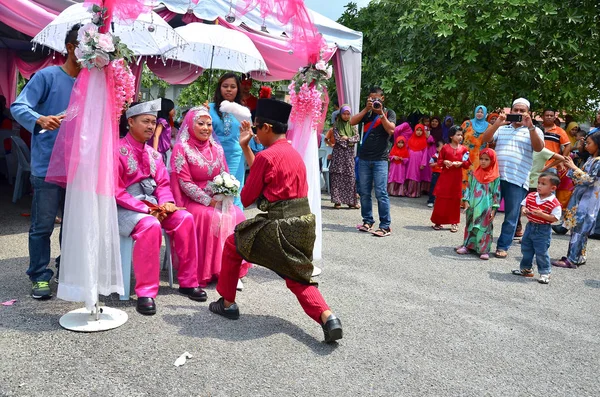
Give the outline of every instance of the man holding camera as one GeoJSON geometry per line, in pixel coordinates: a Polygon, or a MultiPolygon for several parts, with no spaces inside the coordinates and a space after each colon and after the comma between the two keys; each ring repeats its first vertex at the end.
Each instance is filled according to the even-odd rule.
{"type": "Polygon", "coordinates": [[[363,137],[358,154],[358,192],[360,196],[363,225],[359,227],[359,231],[370,232],[380,237],[390,236],[391,232],[391,220],[389,198],[387,191],[388,167],[388,143],[394,132],[396,117],[395,111],[384,107],[384,94],[382,89],[378,87],[372,87],[365,108],[359,113],[353,116],[350,120],[351,125],[363,124],[363,137]],[[373,231],[374,223],[371,194],[374,186],[380,222],[378,230],[373,231]]]}
{"type": "Polygon", "coordinates": [[[513,102],[511,114],[507,115],[501,112],[496,122],[485,131],[482,138],[483,142],[496,142],[496,149],[501,181],[501,194],[504,199],[505,215],[500,234],[497,241],[497,249],[495,254],[496,258],[506,258],[514,237],[520,212],[520,204],[527,194],[529,186],[529,174],[533,164],[533,151],[540,152],[544,147],[544,135],[540,129],[534,126],[531,118],[529,101],[520,97],[513,102]]]}

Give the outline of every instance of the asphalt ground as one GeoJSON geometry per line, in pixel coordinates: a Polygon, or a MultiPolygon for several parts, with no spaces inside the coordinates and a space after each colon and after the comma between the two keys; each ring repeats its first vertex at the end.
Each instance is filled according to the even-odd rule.
{"type": "MultiPolygon", "coordinates": [[[[600,387],[600,286],[598,241],[589,241],[587,264],[575,270],[554,268],[549,286],[509,274],[522,257],[518,245],[513,246],[507,259],[480,260],[475,256],[459,256],[452,250],[462,242],[462,232],[432,231],[425,199],[392,198],[392,235],[383,239],[355,230],[361,220],[359,210],[333,210],[327,196],[323,196],[324,259],[318,263],[324,273],[318,277],[323,295],[344,324],[344,337],[338,344],[326,345],[319,325],[306,316],[280,277],[261,267],[252,268],[238,297],[242,317],[236,322],[211,314],[206,303],[195,303],[168,287],[167,272],[162,272],[157,315],[147,318],[135,312],[135,299],[121,303],[116,296],[101,298],[106,305],[126,311],[130,318],[124,326],[111,331],[85,334],[63,330],[58,323],[60,316],[82,305],[58,300],[36,301],[29,297],[30,285],[25,273],[28,263],[27,235],[30,219],[20,214],[29,212],[31,197],[24,197],[16,206],[10,202],[10,188],[0,182],[0,302],[17,299],[13,306],[0,306],[0,396],[10,396],[502,396],[596,396],[600,387]],[[174,361],[186,351],[194,355],[184,366],[174,367],[174,361]]],[[[569,236],[554,236],[550,251],[553,258],[566,254],[569,236]]],[[[58,227],[52,237],[52,257],[58,255],[58,227]]],[[[210,302],[218,297],[213,284],[207,290],[210,302]]],[[[497,232],[503,217],[500,213],[495,222],[497,232]]]]}

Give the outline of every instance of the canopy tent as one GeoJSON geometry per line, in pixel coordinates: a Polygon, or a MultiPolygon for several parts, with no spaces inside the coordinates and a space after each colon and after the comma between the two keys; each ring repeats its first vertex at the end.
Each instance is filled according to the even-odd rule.
{"type": "MultiPolygon", "coordinates": [[[[195,5],[189,0],[163,0],[155,10],[166,20],[173,25],[202,20],[212,21],[217,20],[224,26],[241,31],[253,41],[265,59],[270,74],[253,74],[257,80],[287,80],[292,78],[299,68],[308,64],[308,55],[297,50],[292,50],[289,45],[289,38],[292,34],[293,26],[285,26],[270,17],[262,18],[259,8],[240,12],[242,5],[237,5],[235,0],[201,0],[195,5]],[[233,14],[235,19],[224,17],[233,14]]],[[[0,0],[0,89],[10,103],[14,100],[16,92],[16,74],[18,69],[26,78],[37,70],[54,63],[61,63],[60,54],[45,52],[39,48],[34,53],[29,40],[48,24],[63,10],[69,6],[83,0],[0,0]]],[[[309,13],[318,32],[322,34],[331,50],[326,56],[333,60],[339,103],[350,103],[353,110],[357,111],[360,105],[360,89],[362,33],[351,30],[313,11],[309,13]]],[[[171,62],[165,65],[160,62],[149,62],[149,67],[160,77],[168,81],[176,80],[186,83],[193,81],[199,74],[190,72],[171,62]]],[[[141,68],[135,71],[138,76],[141,68]]]]}

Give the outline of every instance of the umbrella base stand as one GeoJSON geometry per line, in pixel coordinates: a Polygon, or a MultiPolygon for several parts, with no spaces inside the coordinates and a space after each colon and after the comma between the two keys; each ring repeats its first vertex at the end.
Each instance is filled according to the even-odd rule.
{"type": "Polygon", "coordinates": [[[60,318],[59,323],[65,329],[76,332],[96,332],[114,329],[126,323],[128,319],[127,313],[118,309],[107,307],[98,308],[96,304],[96,312],[91,312],[85,308],[77,309],[67,313],[60,318]]]}

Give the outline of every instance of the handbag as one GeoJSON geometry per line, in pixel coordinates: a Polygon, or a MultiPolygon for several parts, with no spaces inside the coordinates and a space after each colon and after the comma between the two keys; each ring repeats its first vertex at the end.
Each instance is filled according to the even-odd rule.
{"type": "MultiPolygon", "coordinates": [[[[373,120],[365,134],[364,134],[359,151],[362,150],[363,144],[366,140],[374,126],[376,122],[379,118],[381,116],[377,115],[373,120]]],[[[359,154],[358,152],[355,158],[355,176],[357,183],[359,180],[359,171],[358,173],[359,167],[359,154]]]]}

